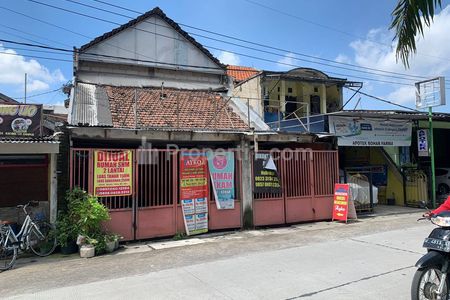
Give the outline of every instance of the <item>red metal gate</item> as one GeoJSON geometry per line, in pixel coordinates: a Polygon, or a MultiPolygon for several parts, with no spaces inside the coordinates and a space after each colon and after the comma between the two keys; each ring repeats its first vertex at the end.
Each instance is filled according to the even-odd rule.
{"type": "MultiPolygon", "coordinates": [[[[133,196],[107,197],[100,198],[102,202],[110,211],[111,220],[107,224],[108,229],[122,235],[125,240],[143,239],[174,235],[178,232],[185,232],[184,222],[179,197],[179,171],[179,151],[175,150],[153,149],[139,149],[133,151],[133,196]]],[[[235,179],[236,193],[235,208],[228,210],[217,210],[215,200],[210,191],[209,216],[208,228],[212,229],[241,228],[241,194],[240,183],[241,165],[240,160],[236,151],[235,160],[235,179]]],[[[71,150],[70,165],[70,179],[71,187],[77,186],[93,194],[93,179],[94,169],[93,156],[95,149],[79,149],[75,148],[71,150]]],[[[104,151],[117,151],[120,149],[100,149],[104,151]]]]}
{"type": "Polygon", "coordinates": [[[293,150],[292,149],[279,151],[265,151],[271,153],[273,157],[279,173],[282,188],[282,192],[278,194],[254,194],[254,207],[253,212],[255,226],[282,224],[316,220],[331,219],[333,195],[334,183],[338,182],[338,156],[337,151],[293,150]]]}
{"type": "MultiPolygon", "coordinates": [[[[106,224],[108,230],[119,234],[124,237],[124,240],[134,240],[134,216],[133,212],[135,203],[133,196],[115,196],[113,197],[104,197],[100,198],[102,203],[109,209],[111,219],[106,224]]],[[[72,148],[70,154],[70,187],[79,187],[91,194],[93,194],[93,188],[94,160],[93,155],[95,149],[80,149],[72,148]]],[[[101,150],[114,152],[122,149],[103,149],[101,150]]],[[[135,151],[133,150],[133,160],[136,161],[135,151]]],[[[133,184],[135,187],[135,173],[134,171],[133,178],[133,184]]]]}

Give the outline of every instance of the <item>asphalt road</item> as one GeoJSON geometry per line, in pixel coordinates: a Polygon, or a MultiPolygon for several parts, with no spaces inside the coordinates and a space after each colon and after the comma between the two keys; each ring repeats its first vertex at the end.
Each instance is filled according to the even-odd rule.
{"type": "Polygon", "coordinates": [[[309,224],[286,228],[242,232],[192,241],[178,248],[180,242],[174,242],[132,245],[121,253],[87,260],[70,257],[55,256],[42,260],[22,259],[14,270],[0,273],[0,296],[15,299],[239,299],[410,299],[410,284],[415,271],[414,264],[425,251],[421,246],[423,240],[433,227],[429,224],[415,222],[419,213],[366,219],[349,225],[326,222],[309,224]]]}

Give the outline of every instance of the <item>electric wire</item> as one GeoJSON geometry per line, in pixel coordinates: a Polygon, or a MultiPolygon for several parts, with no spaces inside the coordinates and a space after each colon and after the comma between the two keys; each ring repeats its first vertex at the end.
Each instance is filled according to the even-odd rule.
{"type": "MultiPolygon", "coordinates": [[[[378,72],[382,72],[386,74],[381,74],[367,71],[354,69],[354,67],[364,68],[352,64],[342,63],[342,65],[351,65],[353,68],[337,66],[330,63],[332,63],[336,64],[338,62],[327,59],[321,59],[317,57],[296,52],[269,46],[246,41],[234,38],[233,39],[267,48],[274,49],[278,51],[283,51],[286,53],[294,53],[298,55],[330,62],[326,63],[299,58],[290,56],[292,59],[304,62],[342,69],[350,71],[398,79],[411,80],[411,78],[416,78],[424,79],[424,76],[418,76],[387,71],[371,68],[366,69],[374,70],[378,72]],[[387,74],[401,75],[402,77],[398,76],[388,75],[387,74]],[[405,76],[410,77],[410,78],[405,78],[405,76]]],[[[256,51],[281,57],[286,57],[282,54],[247,46],[211,37],[191,32],[187,32],[188,34],[230,45],[239,47],[253,51],[256,51]]],[[[65,1],[104,12],[116,15],[130,19],[134,19],[134,17],[122,14],[97,7],[87,4],[72,0],[65,0],[65,1]]],[[[158,26],[169,28],[168,26],[150,22],[143,20],[143,22],[158,26]]],[[[27,0],[36,3],[40,3],[39,1],[33,0],[27,0]]],[[[64,9],[63,10],[78,14],[70,10],[64,9]]],[[[191,26],[183,24],[179,24],[190,28],[191,26]]],[[[216,34],[212,31],[208,31],[209,33],[216,34]]],[[[81,15],[88,17],[85,13],[81,15]]],[[[163,36],[169,38],[174,38],[169,36],[163,36]]],[[[213,48],[209,46],[204,46],[208,48],[213,48]]],[[[150,32],[153,34],[158,34],[154,32],[150,32]]],[[[56,8],[54,5],[50,7],[56,8]]],[[[224,36],[222,34],[218,34],[218,35],[224,36]]],[[[99,19],[96,16],[95,19],[99,19]]],[[[204,30],[196,28],[198,30],[204,30]]],[[[102,1],[97,1],[102,3],[102,1]]],[[[109,22],[111,21],[103,20],[109,22]]]]}
{"type": "MultiPolygon", "coordinates": [[[[116,22],[92,16],[82,13],[67,9],[44,3],[34,0],[26,0],[34,3],[39,4],[56,9],[68,12],[97,20],[116,25],[122,25],[116,22]]],[[[247,57],[258,60],[279,64],[296,67],[302,67],[297,65],[296,65],[278,61],[263,59],[263,58],[224,49],[221,48],[204,45],[207,48],[214,49],[220,51],[224,51],[247,57]]],[[[371,80],[385,83],[390,84],[396,84],[409,85],[405,83],[395,82],[364,77],[353,75],[348,75],[327,70],[323,70],[330,74],[335,74],[339,76],[349,76],[365,80],[371,80]]],[[[172,39],[178,39],[171,36],[168,36],[139,28],[133,27],[134,31],[135,30],[141,31],[160,36],[166,37],[172,39]]],[[[388,75],[373,74],[379,76],[390,77],[388,75]]],[[[366,71],[356,70],[352,71],[366,73],[366,71]]],[[[397,78],[403,80],[410,80],[412,79],[407,79],[397,78]]],[[[256,49],[256,51],[262,51],[257,49],[256,49]]],[[[274,55],[280,55],[279,53],[274,55]]]]}
{"type": "MultiPolygon", "coordinates": [[[[28,0],[28,1],[68,12],[97,20],[116,25],[120,25],[122,24],[112,21],[103,19],[98,17],[92,16],[67,9],[33,0],[28,0]]],[[[231,51],[224,49],[219,48],[205,45],[205,47],[213,49],[220,51],[225,51],[233,53],[239,55],[248,57],[253,59],[262,60],[273,63],[282,64],[290,66],[299,67],[299,66],[282,62],[264,59],[257,57],[231,51]]],[[[409,85],[405,83],[395,82],[364,77],[353,75],[342,74],[326,70],[328,71],[324,71],[331,74],[335,74],[346,77],[349,76],[365,80],[371,80],[385,83],[390,84],[398,84],[409,85]]],[[[359,72],[368,73],[372,75],[383,77],[392,77],[403,80],[412,80],[406,78],[364,71],[345,68],[353,72],[359,72]]],[[[283,56],[280,54],[266,51],[236,44],[234,45],[239,46],[252,50],[259,51],[275,55],[283,56]]],[[[174,37],[167,36],[145,30],[138,28],[132,28],[138,30],[165,37],[174,39],[174,37]]],[[[85,4],[70,0],[65,0],[77,4],[94,8],[96,8],[85,4]]],[[[324,65],[330,66],[336,68],[342,68],[344,67],[340,67],[327,64],[324,65]]],[[[302,60],[307,62],[314,63],[322,64],[324,63],[313,62],[306,60],[302,60]]],[[[297,60],[301,60],[303,59],[294,58],[297,60]]],[[[115,14],[115,12],[109,12],[115,14]]],[[[118,15],[126,16],[122,14],[118,15]]],[[[99,9],[105,11],[107,10],[99,9]]],[[[129,18],[133,17],[127,16],[129,18]]],[[[212,38],[214,40],[218,40],[213,38],[212,38]]],[[[202,37],[209,38],[204,36],[202,37]]]]}
{"type": "MultiPolygon", "coordinates": [[[[79,53],[88,56],[92,56],[108,58],[120,59],[129,61],[144,62],[157,64],[162,65],[167,65],[175,67],[182,67],[203,69],[207,70],[209,69],[223,71],[223,69],[193,65],[172,63],[168,63],[160,62],[152,60],[146,60],[116,56],[95,53],[81,52],[79,53]]],[[[50,47],[46,46],[20,42],[2,39],[0,39],[0,43],[1,42],[9,43],[41,48],[74,53],[77,51],[72,50],[54,47],[50,47]]],[[[279,62],[272,60],[249,55],[242,53],[238,53],[238,55],[251,58],[257,59],[263,61],[280,64],[296,68],[300,68],[301,66],[283,62],[279,62]]],[[[377,79],[358,76],[353,76],[351,77],[367,80],[380,82],[408,86],[412,86],[410,84],[399,82],[381,80],[377,79]]],[[[337,72],[325,71],[330,74],[334,74],[338,76],[347,76],[346,74],[336,73],[337,72]]],[[[222,49],[213,47],[215,50],[225,51],[222,49]]],[[[309,77],[312,79],[316,79],[319,77],[309,77]]]]}
{"type": "MultiPolygon", "coordinates": [[[[356,38],[364,40],[367,39],[372,42],[374,43],[392,48],[392,44],[387,44],[382,42],[352,34],[326,25],[311,21],[289,13],[284,11],[279,10],[275,8],[256,2],[252,0],[243,0],[245,1],[264,8],[270,10],[271,10],[280,14],[288,16],[292,18],[296,19],[318,26],[347,35],[356,38]]],[[[446,61],[450,61],[450,59],[448,58],[440,57],[421,53],[417,52],[416,54],[423,56],[437,59],[446,61]]]]}
{"type": "MultiPolygon", "coordinates": [[[[313,59],[324,61],[336,64],[354,67],[396,75],[406,76],[414,78],[428,78],[428,77],[419,75],[409,74],[384,70],[375,68],[337,61],[316,56],[276,47],[235,37],[235,36],[228,35],[204,29],[186,24],[184,23],[178,22],[176,23],[180,25],[189,28],[230,39],[231,39],[261,47],[279,51],[281,52],[294,54],[300,56],[307,57],[313,59]]],[[[132,12],[140,15],[144,13],[134,10],[121,6],[112,4],[104,1],[98,0],[91,0],[99,3],[131,12],[132,12]]],[[[64,0],[66,1],[74,3],[113,14],[119,15],[124,17],[133,18],[133,17],[110,11],[82,3],[72,0],[64,0]]],[[[161,24],[157,24],[157,26],[169,27],[161,24]]],[[[189,34],[194,35],[199,35],[191,32],[188,32],[189,34]]],[[[227,43],[227,42],[221,40],[213,39],[215,40],[227,43]]],[[[209,37],[201,36],[207,38],[209,37]]]]}

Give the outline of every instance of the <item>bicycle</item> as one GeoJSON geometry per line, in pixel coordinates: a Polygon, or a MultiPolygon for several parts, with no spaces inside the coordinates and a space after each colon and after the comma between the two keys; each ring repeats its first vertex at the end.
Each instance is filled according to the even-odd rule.
{"type": "Polygon", "coordinates": [[[24,251],[31,250],[35,255],[44,257],[49,255],[53,252],[57,245],[56,240],[55,227],[47,222],[43,221],[34,221],[26,210],[28,206],[37,206],[38,202],[31,201],[24,205],[18,205],[17,208],[23,210],[26,216],[19,232],[15,235],[10,222],[2,222],[0,225],[0,271],[8,270],[14,266],[19,250],[24,251]]]}

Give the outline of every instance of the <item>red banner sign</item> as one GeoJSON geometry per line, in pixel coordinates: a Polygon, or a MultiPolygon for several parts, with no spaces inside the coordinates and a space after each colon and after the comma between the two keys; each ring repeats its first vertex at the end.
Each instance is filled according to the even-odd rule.
{"type": "Polygon", "coordinates": [[[349,202],[350,192],[350,188],[349,184],[335,184],[334,194],[333,213],[333,220],[347,221],[348,213],[349,202]]]}
{"type": "Polygon", "coordinates": [[[184,217],[186,232],[189,235],[207,232],[208,228],[208,196],[209,192],[208,183],[208,164],[206,153],[198,153],[182,152],[180,156],[180,200],[184,217]]]}

